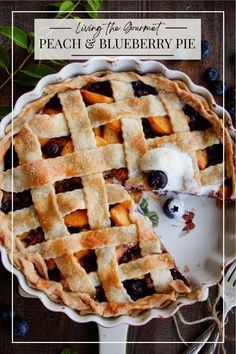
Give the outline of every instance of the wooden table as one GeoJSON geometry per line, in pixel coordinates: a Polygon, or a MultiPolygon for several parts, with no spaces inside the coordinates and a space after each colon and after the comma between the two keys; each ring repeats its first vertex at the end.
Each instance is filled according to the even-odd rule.
{"type": "MultiPolygon", "coordinates": [[[[27,344],[10,344],[11,340],[10,336],[0,326],[0,354],[16,353],[23,354],[50,354],[59,353],[62,348],[70,346],[80,354],[98,354],[98,344],[91,343],[98,340],[98,333],[96,324],[92,323],[84,324],[78,324],[73,322],[63,314],[50,312],[43,306],[39,300],[21,298],[18,293],[18,283],[14,279],[14,300],[15,308],[21,317],[26,318],[30,325],[30,331],[25,341],[57,341],[61,342],[72,341],[87,341],[91,344],[27,344]]],[[[226,24],[226,38],[225,49],[226,81],[229,86],[233,86],[235,74],[234,69],[229,57],[235,52],[234,41],[235,37],[234,28],[234,1],[123,1],[104,1],[103,10],[116,10],[171,11],[216,10],[225,10],[226,24]]],[[[220,71],[222,77],[222,17],[218,14],[209,14],[203,13],[199,15],[188,15],[185,17],[202,18],[202,34],[213,44],[213,54],[208,58],[198,61],[162,61],[169,67],[184,71],[190,76],[195,83],[205,85],[202,76],[205,69],[211,66],[217,67],[220,71]]],[[[165,341],[179,341],[176,331],[173,318],[163,320],[153,320],[143,327],[130,327],[128,341],[165,341]]],[[[129,344],[128,349],[128,354],[152,354],[157,353],[182,354],[186,347],[182,344],[129,344]]],[[[0,6],[1,16],[0,25],[6,25],[11,23],[11,10],[42,10],[47,5],[45,1],[30,2],[16,1],[1,1],[0,6]]],[[[1,283],[0,302],[10,302],[11,294],[11,275],[0,264],[1,283]]],[[[182,308],[182,312],[189,321],[208,315],[207,303],[203,302],[182,308]]],[[[204,323],[200,325],[188,326],[181,326],[182,334],[186,340],[194,340],[209,324],[204,323]]],[[[15,19],[18,26],[28,31],[32,30],[33,17],[31,15],[26,18],[18,14],[15,19]]],[[[0,92],[0,105],[10,104],[10,85],[8,85],[0,92]]],[[[226,336],[233,336],[235,329],[234,318],[235,312],[231,311],[226,328],[226,336]]],[[[25,55],[24,51],[18,48],[15,57],[15,65],[20,65],[25,55]]],[[[235,342],[226,339],[225,348],[229,354],[235,352],[235,342]]],[[[14,92],[15,99],[25,92],[25,88],[15,85],[14,92]]],[[[174,14],[150,14],[145,16],[153,17],[157,16],[174,17],[174,14]]],[[[210,291],[210,298],[214,299],[216,292],[215,286],[210,291]]],[[[114,17],[133,17],[129,14],[113,14],[114,17]]],[[[1,70],[1,80],[4,80],[4,75],[1,70]]],[[[220,104],[221,99],[215,98],[220,104]]]]}

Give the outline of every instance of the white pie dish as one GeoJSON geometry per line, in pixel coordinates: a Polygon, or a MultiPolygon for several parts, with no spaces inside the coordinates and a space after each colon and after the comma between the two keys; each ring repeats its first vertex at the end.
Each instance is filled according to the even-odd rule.
{"type": "MultiPolygon", "coordinates": [[[[196,85],[182,72],[167,69],[163,64],[155,61],[141,61],[134,58],[117,58],[115,59],[102,57],[98,59],[94,58],[82,63],[73,63],[66,66],[57,74],[49,75],[41,79],[34,90],[23,95],[17,100],[13,113],[5,117],[0,124],[0,136],[4,136],[4,130],[6,126],[10,122],[11,118],[17,116],[26,104],[41,97],[44,87],[50,84],[62,81],[73,76],[81,74],[90,74],[94,72],[102,70],[121,71],[155,72],[163,75],[170,79],[177,79],[183,81],[187,84],[191,91],[203,96],[207,99],[211,108],[220,116],[223,116],[224,112],[222,108],[215,103],[213,98],[210,93],[206,89],[196,85]]],[[[164,233],[162,239],[176,260],[181,269],[186,264],[194,269],[193,279],[196,284],[204,286],[204,294],[203,299],[207,298],[208,287],[216,283],[221,278],[222,264],[222,244],[219,242],[222,238],[222,220],[212,210],[213,201],[208,199],[207,202],[202,198],[200,202],[193,200],[191,207],[199,208],[199,219],[201,219],[200,212],[205,218],[209,217],[212,223],[208,226],[207,233],[211,238],[207,242],[208,247],[204,247],[205,240],[200,237],[199,248],[194,244],[195,250],[204,251],[200,262],[203,267],[198,267],[199,255],[195,254],[194,262],[190,259],[180,259],[180,253],[175,254],[175,249],[180,250],[184,247],[188,249],[190,253],[193,242],[187,238],[183,238],[175,237],[177,234],[168,230],[168,239],[165,239],[164,233]],[[201,203],[210,203],[212,204],[203,208],[201,203]],[[209,251],[213,249],[214,251],[209,258],[209,251]],[[215,217],[215,222],[211,219],[215,217]]],[[[177,302],[164,309],[147,311],[138,317],[121,316],[117,318],[108,319],[93,315],[80,316],[77,312],[65,306],[54,303],[42,292],[31,288],[26,284],[23,274],[14,268],[13,271],[17,277],[22,288],[26,292],[39,298],[47,308],[53,311],[60,311],[65,313],[73,320],[77,322],[85,322],[94,321],[105,327],[112,327],[122,323],[126,323],[132,325],[141,325],[146,323],[153,318],[163,318],[168,317],[174,314],[180,306],[191,303],[191,301],[183,300],[177,302]]],[[[229,250],[233,250],[233,240],[231,238],[233,225],[233,213],[230,218],[232,223],[232,227],[228,225],[227,238],[230,242],[229,247],[226,247],[226,263],[234,256],[229,250]]],[[[3,265],[10,271],[12,268],[5,250],[2,246],[1,251],[3,265]]],[[[160,232],[164,232],[165,225],[165,220],[162,228],[160,232]]],[[[171,229],[176,231],[176,226],[171,229]]],[[[203,224],[203,230],[200,232],[205,232],[203,224]]],[[[199,238],[195,237],[195,242],[199,238]]]]}

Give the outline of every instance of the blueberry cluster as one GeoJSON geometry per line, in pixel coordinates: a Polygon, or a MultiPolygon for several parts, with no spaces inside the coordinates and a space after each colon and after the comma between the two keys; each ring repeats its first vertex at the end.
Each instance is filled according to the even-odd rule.
{"type": "Polygon", "coordinates": [[[11,306],[8,304],[0,304],[0,322],[6,330],[11,330],[11,322],[13,319],[13,336],[16,337],[23,337],[27,334],[29,330],[29,326],[28,322],[19,317],[16,313],[14,309],[12,310],[11,306]]]}
{"type": "MultiPolygon", "coordinates": [[[[226,84],[225,85],[221,79],[220,81],[220,77],[219,72],[215,67],[208,67],[210,68],[206,69],[203,76],[209,86],[209,88],[213,95],[221,96],[225,93],[226,93],[225,98],[226,96],[226,108],[230,115],[233,120],[236,118],[235,109],[236,94],[235,87],[228,88],[226,84]]],[[[202,58],[205,58],[209,56],[212,52],[212,47],[210,43],[205,39],[203,39],[201,43],[201,54],[202,58]]],[[[235,66],[235,52],[232,56],[232,62],[235,66]]]]}

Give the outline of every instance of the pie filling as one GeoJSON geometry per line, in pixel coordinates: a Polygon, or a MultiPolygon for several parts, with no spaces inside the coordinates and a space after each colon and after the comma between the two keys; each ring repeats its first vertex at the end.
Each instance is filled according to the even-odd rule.
{"type": "Polygon", "coordinates": [[[4,214],[8,214],[11,211],[19,210],[28,207],[30,207],[33,203],[31,195],[30,190],[24,190],[26,191],[15,193],[7,192],[3,191],[3,195],[1,203],[1,210],[4,214]],[[13,197],[13,202],[12,199],[12,195],[13,197]]]}
{"type": "Polygon", "coordinates": [[[39,228],[24,233],[18,237],[26,248],[34,245],[39,244],[45,241],[43,229],[41,227],[37,227],[39,228]]]}
{"type": "Polygon", "coordinates": [[[190,131],[193,131],[204,130],[211,127],[211,123],[199,113],[192,107],[190,105],[186,104],[185,104],[183,108],[184,113],[189,117],[189,123],[190,131]]]}
{"type": "Polygon", "coordinates": [[[47,159],[48,158],[52,158],[63,155],[73,152],[73,145],[71,140],[70,137],[61,137],[57,138],[54,138],[50,139],[45,143],[42,146],[43,157],[47,159]]]}
{"type": "Polygon", "coordinates": [[[42,113],[45,114],[51,115],[64,112],[59,98],[58,95],[54,95],[43,108],[42,113]]]}
{"type": "MultiPolygon", "coordinates": [[[[153,296],[159,308],[180,296],[195,295],[188,282],[178,270],[169,254],[154,233],[147,218],[137,217],[135,208],[141,202],[143,190],[187,192],[198,194],[205,188],[208,195],[215,184],[217,199],[230,198],[234,192],[233,175],[227,172],[225,183],[219,188],[218,183],[222,184],[223,146],[214,131],[214,125],[206,118],[208,110],[199,112],[188,103],[187,96],[191,94],[184,91],[182,96],[177,95],[173,83],[158,76],[147,75],[149,84],[144,83],[146,75],[140,76],[134,73],[122,73],[124,80],[119,78],[119,74],[103,73],[97,76],[90,76],[72,91],[69,83],[63,83],[52,98],[38,110],[38,118],[46,120],[48,132],[28,122],[28,135],[19,150],[10,144],[3,158],[0,188],[2,192],[0,217],[9,224],[12,209],[17,212],[17,220],[21,220],[22,225],[15,225],[20,234],[16,234],[17,241],[21,241],[25,251],[16,255],[23,258],[26,264],[32,260],[36,274],[29,279],[44,278],[45,292],[61,301],[64,297],[72,300],[74,308],[85,313],[97,313],[108,317],[123,314],[118,304],[128,304],[127,314],[136,314],[140,299],[153,296]],[[13,195],[9,190],[9,169],[17,167],[13,172],[17,182],[13,195]],[[29,136],[39,147],[39,151],[28,151],[27,140],[29,136]],[[44,204],[45,190],[49,190],[49,200],[44,204]],[[61,294],[57,295],[60,290],[51,283],[60,282],[61,294]],[[86,293],[88,297],[80,297],[80,293],[86,293]],[[76,135],[76,123],[80,129],[76,135]],[[30,193],[34,188],[33,201],[30,193]],[[23,168],[19,161],[25,161],[23,168]],[[47,273],[41,274],[46,267],[47,273]]],[[[154,306],[148,300],[142,303],[140,310],[154,306]]],[[[3,241],[10,234],[3,229],[3,241]]],[[[191,95],[193,102],[199,99],[191,95]]]]}
{"type": "Polygon", "coordinates": [[[70,191],[72,191],[76,189],[80,189],[84,186],[82,186],[82,181],[80,177],[71,177],[73,178],[66,179],[59,181],[55,182],[55,184],[54,185],[56,194],[60,193],[64,193],[70,191]]]}
{"type": "Polygon", "coordinates": [[[12,152],[12,144],[11,144],[4,157],[4,171],[5,171],[12,168],[13,167],[11,166],[16,167],[19,165],[19,159],[14,147],[12,152]]]}

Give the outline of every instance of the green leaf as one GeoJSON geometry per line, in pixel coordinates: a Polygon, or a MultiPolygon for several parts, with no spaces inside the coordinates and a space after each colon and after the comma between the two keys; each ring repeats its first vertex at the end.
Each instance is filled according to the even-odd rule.
{"type": "Polygon", "coordinates": [[[60,7],[63,2],[52,2],[47,5],[49,7],[55,7],[60,8],[60,7]]]}
{"type": "Polygon", "coordinates": [[[22,70],[21,71],[21,72],[28,76],[35,78],[41,78],[47,75],[51,74],[55,72],[56,71],[47,65],[45,64],[33,64],[22,70]]]}
{"type": "Polygon", "coordinates": [[[31,40],[30,43],[29,47],[29,51],[31,54],[34,50],[34,40],[31,40]]]}
{"type": "Polygon", "coordinates": [[[9,106],[0,106],[0,119],[4,117],[6,115],[11,111],[11,107],[9,106]]]}
{"type": "Polygon", "coordinates": [[[27,35],[24,31],[17,27],[13,27],[13,31],[11,26],[1,26],[0,29],[0,33],[5,36],[11,39],[12,37],[12,31],[13,33],[13,40],[16,45],[25,49],[28,49],[28,39],[27,35]]]}
{"type": "Polygon", "coordinates": [[[54,60],[56,59],[50,61],[53,62],[51,63],[58,65],[64,66],[66,63],[65,61],[61,60],[57,59],[59,60],[54,60]]]}
{"type": "Polygon", "coordinates": [[[159,218],[156,212],[154,211],[149,211],[147,214],[147,215],[151,221],[153,224],[153,222],[157,223],[159,222],[159,218]]]}
{"type": "Polygon", "coordinates": [[[59,9],[59,11],[63,12],[68,11],[73,11],[75,7],[75,4],[71,1],[67,1],[69,0],[65,1],[61,4],[61,5],[59,9]]]}
{"type": "Polygon", "coordinates": [[[141,210],[145,213],[148,212],[148,205],[147,200],[143,198],[140,204],[140,206],[141,210]]]}
{"type": "Polygon", "coordinates": [[[94,19],[97,18],[97,12],[101,7],[101,5],[102,1],[98,0],[87,0],[87,4],[85,6],[87,12],[90,17],[94,19]]]}
{"type": "Polygon", "coordinates": [[[99,10],[99,9],[101,5],[101,4],[100,0],[87,0],[87,2],[91,9],[95,11],[99,10]]]}
{"type": "Polygon", "coordinates": [[[5,68],[7,68],[9,64],[9,59],[7,51],[7,48],[4,46],[0,45],[0,67],[5,68]]]}
{"type": "Polygon", "coordinates": [[[159,218],[156,212],[152,211],[151,212],[147,211],[149,212],[145,215],[148,216],[152,223],[153,227],[156,227],[157,226],[159,222],[159,218]]]}
{"type": "Polygon", "coordinates": [[[36,86],[36,85],[39,80],[40,79],[29,76],[26,75],[22,72],[21,72],[17,75],[17,79],[16,82],[21,86],[32,87],[36,86]]]}
{"type": "Polygon", "coordinates": [[[149,211],[148,208],[148,204],[147,200],[143,198],[140,204],[140,207],[145,216],[147,216],[150,220],[152,222],[152,226],[155,227],[157,226],[159,222],[159,218],[156,212],[152,211],[149,211]]]}
{"type": "Polygon", "coordinates": [[[69,348],[65,348],[59,353],[62,354],[78,354],[78,352],[73,350],[73,351],[69,348]]]}

